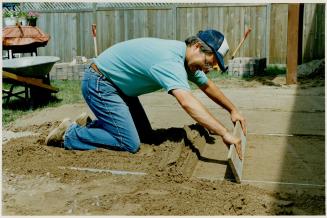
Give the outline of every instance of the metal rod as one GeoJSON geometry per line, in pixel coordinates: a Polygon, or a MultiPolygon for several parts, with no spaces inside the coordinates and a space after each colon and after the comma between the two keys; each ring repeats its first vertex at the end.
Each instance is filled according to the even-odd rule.
{"type": "Polygon", "coordinates": [[[98,173],[104,172],[106,173],[110,173],[114,175],[146,175],[146,173],[142,172],[136,172],[120,170],[116,170],[102,169],[90,168],[72,167],[59,167],[57,168],[64,169],[68,169],[82,171],[86,171],[98,173]]]}

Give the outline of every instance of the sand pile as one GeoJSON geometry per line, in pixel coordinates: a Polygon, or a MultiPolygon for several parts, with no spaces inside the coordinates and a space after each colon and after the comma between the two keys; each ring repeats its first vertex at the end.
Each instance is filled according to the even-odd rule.
{"type": "Polygon", "coordinates": [[[54,124],[48,123],[40,125],[35,125],[9,130],[13,132],[22,132],[29,131],[39,134],[14,138],[3,145],[3,215],[10,215],[258,215],[281,214],[320,214],[324,211],[323,196],[310,196],[304,193],[296,195],[289,195],[269,192],[249,185],[238,185],[225,181],[207,181],[193,178],[192,173],[198,160],[198,156],[205,144],[210,139],[208,133],[201,127],[197,125],[186,126],[181,128],[158,129],[153,132],[155,140],[152,144],[142,144],[139,152],[135,154],[101,149],[90,151],[73,151],[60,148],[45,146],[44,139],[54,124]],[[106,170],[115,170],[146,173],[138,175],[115,175],[106,170]],[[96,172],[81,170],[81,168],[104,170],[96,172]]]}

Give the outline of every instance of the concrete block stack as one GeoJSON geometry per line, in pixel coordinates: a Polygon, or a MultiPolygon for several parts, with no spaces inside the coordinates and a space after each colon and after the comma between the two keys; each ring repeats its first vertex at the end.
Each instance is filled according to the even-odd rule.
{"type": "Polygon", "coordinates": [[[266,67],[266,58],[245,57],[239,57],[228,61],[228,74],[231,76],[242,77],[246,77],[263,74],[264,70],[266,67]]]}
{"type": "Polygon", "coordinates": [[[85,63],[78,63],[74,62],[68,63],[59,63],[55,64],[50,72],[50,80],[82,80],[84,71],[88,67],[91,62],[91,60],[89,60],[85,63]]]}

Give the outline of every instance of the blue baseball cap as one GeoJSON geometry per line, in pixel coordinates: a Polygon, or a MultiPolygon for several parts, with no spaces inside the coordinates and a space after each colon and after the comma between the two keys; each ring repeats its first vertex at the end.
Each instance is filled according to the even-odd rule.
{"type": "Polygon", "coordinates": [[[217,60],[219,67],[224,73],[227,69],[227,67],[225,67],[224,61],[224,57],[227,53],[229,51],[229,47],[226,39],[222,33],[213,29],[209,29],[207,30],[198,32],[197,37],[198,37],[211,48],[217,60]]]}

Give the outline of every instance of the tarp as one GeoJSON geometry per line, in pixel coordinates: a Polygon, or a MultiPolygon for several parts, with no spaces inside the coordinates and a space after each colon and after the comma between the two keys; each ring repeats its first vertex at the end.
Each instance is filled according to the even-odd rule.
{"type": "Polygon", "coordinates": [[[30,45],[34,43],[39,44],[39,46],[45,46],[51,37],[49,35],[42,32],[38,27],[28,26],[22,26],[18,25],[20,26],[9,26],[4,28],[3,31],[3,46],[19,46],[30,45]]]}

